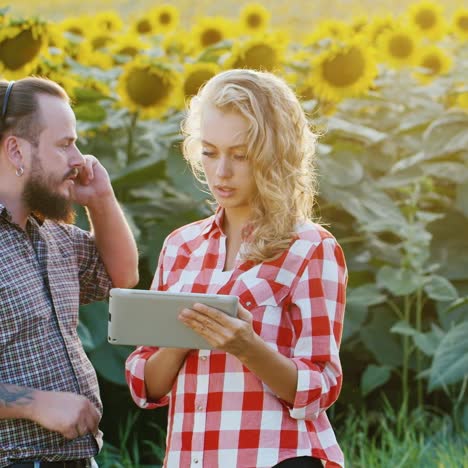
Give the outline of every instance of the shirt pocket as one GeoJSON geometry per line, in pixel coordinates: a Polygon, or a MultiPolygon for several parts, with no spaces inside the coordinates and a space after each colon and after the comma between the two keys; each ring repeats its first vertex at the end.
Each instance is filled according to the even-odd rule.
{"type": "Polygon", "coordinates": [[[239,296],[239,303],[253,314],[253,327],[255,332],[266,342],[274,348],[278,350],[286,351],[285,354],[289,354],[288,350],[291,346],[294,336],[294,329],[288,311],[288,296],[289,288],[271,280],[257,278],[255,286],[248,288],[246,283],[244,290],[239,296]]]}

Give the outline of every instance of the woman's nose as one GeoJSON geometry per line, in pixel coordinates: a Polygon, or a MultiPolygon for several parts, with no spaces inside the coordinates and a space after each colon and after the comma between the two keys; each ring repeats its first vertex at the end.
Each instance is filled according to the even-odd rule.
{"type": "Polygon", "coordinates": [[[232,168],[230,159],[227,157],[223,156],[219,158],[219,162],[217,168],[217,176],[221,177],[222,178],[227,178],[231,176],[232,176],[232,168]]]}

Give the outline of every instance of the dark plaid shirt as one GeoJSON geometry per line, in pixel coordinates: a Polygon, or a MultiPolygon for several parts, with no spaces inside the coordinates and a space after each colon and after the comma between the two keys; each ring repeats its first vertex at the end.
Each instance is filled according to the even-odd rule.
{"type": "MultiPolygon", "coordinates": [[[[11,216],[4,206],[0,204],[0,383],[6,383],[43,390],[71,392],[83,395],[93,402],[97,409],[102,413],[102,406],[95,372],[83,349],[77,331],[79,305],[105,299],[111,286],[111,282],[89,233],[75,226],[45,221],[42,225],[31,216],[24,231],[11,221],[11,216]]],[[[87,458],[95,455],[102,444],[102,432],[96,437],[89,435],[71,441],[28,420],[0,420],[0,467],[7,466],[12,459],[42,459],[53,460],[87,458]]]]}

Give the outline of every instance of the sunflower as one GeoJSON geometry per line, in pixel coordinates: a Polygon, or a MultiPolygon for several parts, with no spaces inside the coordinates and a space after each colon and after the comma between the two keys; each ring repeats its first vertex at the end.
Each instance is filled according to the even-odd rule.
{"type": "Polygon", "coordinates": [[[197,94],[201,86],[207,82],[211,78],[221,71],[220,67],[217,64],[208,62],[200,62],[198,63],[193,63],[185,64],[183,76],[183,95],[185,99],[189,98],[197,94]]]}
{"type": "Polygon", "coordinates": [[[78,86],[80,78],[62,66],[45,60],[42,60],[35,68],[32,72],[33,75],[47,78],[57,83],[64,88],[71,99],[75,99],[74,89],[78,86]]]}
{"type": "Polygon", "coordinates": [[[192,37],[190,33],[184,30],[176,30],[164,35],[161,45],[167,55],[179,57],[182,59],[189,55],[193,52],[192,43],[192,37]]]}
{"type": "Polygon", "coordinates": [[[83,38],[87,35],[87,29],[89,26],[91,19],[87,16],[83,15],[76,17],[69,17],[63,20],[59,25],[63,32],[71,34],[76,37],[83,38]]]}
{"type": "Polygon", "coordinates": [[[95,26],[98,31],[111,33],[118,32],[122,30],[124,24],[119,14],[112,10],[110,11],[104,11],[97,13],[94,19],[95,26]]]}
{"type": "Polygon", "coordinates": [[[452,29],[457,36],[462,40],[468,41],[468,8],[464,7],[459,7],[454,14],[452,22],[452,29]]]}
{"type": "Polygon", "coordinates": [[[275,40],[275,36],[268,35],[254,37],[245,41],[239,41],[234,44],[231,54],[224,62],[224,68],[245,68],[270,71],[277,70],[283,64],[285,51],[283,44],[279,43],[275,40]]]}
{"type": "Polygon", "coordinates": [[[134,34],[129,33],[125,35],[121,35],[117,36],[116,40],[110,45],[109,49],[112,53],[114,64],[125,62],[135,57],[139,54],[145,50],[149,49],[150,45],[138,36],[134,34]]]}
{"type": "Polygon", "coordinates": [[[94,51],[107,48],[112,45],[116,37],[111,33],[106,31],[102,32],[99,32],[96,30],[89,35],[86,40],[94,51]]]}
{"type": "Polygon", "coordinates": [[[107,70],[113,67],[113,60],[109,53],[108,54],[106,49],[95,49],[90,39],[87,39],[80,44],[75,60],[81,64],[87,66],[99,68],[103,70],[107,70]]]}
{"type": "Polygon", "coordinates": [[[198,51],[205,49],[227,39],[232,36],[232,24],[225,17],[204,17],[197,21],[197,22],[191,31],[191,39],[194,49],[198,51]]]}
{"type": "Polygon", "coordinates": [[[240,23],[242,31],[247,34],[255,34],[259,33],[264,32],[268,25],[270,20],[271,15],[269,11],[262,5],[257,3],[247,3],[242,9],[240,13],[240,23]]]}
{"type": "Polygon", "coordinates": [[[345,39],[351,35],[352,33],[348,25],[340,20],[332,19],[327,19],[319,22],[312,33],[306,35],[303,41],[306,46],[319,44],[318,43],[325,39],[345,39]]]}
{"type": "Polygon", "coordinates": [[[130,28],[132,32],[138,35],[151,35],[155,33],[155,28],[154,19],[148,15],[144,15],[134,19],[131,23],[130,28]]]}
{"type": "Polygon", "coordinates": [[[455,106],[465,110],[468,112],[468,90],[467,92],[463,92],[459,94],[458,95],[455,102],[455,106]]]}
{"type": "Polygon", "coordinates": [[[366,15],[360,15],[352,18],[350,25],[351,30],[357,33],[363,32],[369,24],[369,17],[366,15]]]}
{"type": "Polygon", "coordinates": [[[166,33],[175,30],[179,23],[180,15],[179,10],[175,6],[167,4],[162,4],[150,10],[148,14],[153,20],[154,28],[155,33],[166,33]]]}
{"type": "Polygon", "coordinates": [[[440,4],[429,0],[423,0],[410,6],[408,10],[408,13],[410,24],[415,27],[418,32],[427,37],[435,40],[439,39],[444,35],[446,28],[443,16],[443,9],[440,4]]]}
{"type": "Polygon", "coordinates": [[[363,40],[359,38],[355,38],[345,43],[334,43],[328,49],[324,51],[312,61],[312,71],[309,79],[309,83],[315,95],[321,100],[332,102],[338,102],[344,98],[353,97],[363,94],[368,90],[377,74],[377,66],[375,58],[374,50],[364,44],[363,40]]]}
{"type": "Polygon", "coordinates": [[[417,59],[420,41],[420,37],[414,29],[406,26],[398,25],[394,29],[388,30],[381,35],[378,42],[379,45],[378,50],[384,60],[391,65],[397,68],[414,65],[417,59]]]}
{"type": "Polygon", "coordinates": [[[415,76],[423,83],[427,83],[436,77],[447,73],[451,69],[452,63],[451,57],[443,50],[440,47],[434,46],[428,46],[422,50],[418,57],[417,65],[427,71],[424,73],[415,73],[415,76]]]}
{"type": "Polygon", "coordinates": [[[375,18],[365,27],[363,32],[369,37],[372,45],[376,45],[379,40],[381,35],[386,32],[393,30],[397,25],[396,21],[390,14],[385,16],[375,18]]]}
{"type": "Polygon", "coordinates": [[[0,28],[0,74],[7,79],[16,79],[21,78],[29,74],[38,65],[41,53],[45,52],[47,47],[47,28],[46,24],[37,20],[28,20],[23,22],[19,21],[12,21],[8,24],[0,28]]]}
{"type": "Polygon", "coordinates": [[[122,101],[123,105],[127,106],[130,111],[139,113],[142,118],[162,117],[173,103],[177,93],[180,88],[180,75],[165,62],[153,60],[140,56],[123,66],[123,72],[118,80],[117,91],[122,101]]]}

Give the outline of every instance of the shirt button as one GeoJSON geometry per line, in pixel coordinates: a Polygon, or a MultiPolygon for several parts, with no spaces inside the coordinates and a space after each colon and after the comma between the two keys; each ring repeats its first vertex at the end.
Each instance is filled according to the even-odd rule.
{"type": "Polygon", "coordinates": [[[207,356],[203,355],[202,357],[201,355],[201,360],[206,361],[207,360],[207,356]]]}
{"type": "Polygon", "coordinates": [[[197,409],[198,411],[202,411],[203,410],[203,406],[199,405],[198,404],[197,409]]]}
{"type": "Polygon", "coordinates": [[[246,303],[247,306],[251,306],[252,303],[249,301],[247,302],[246,303]]]}
{"type": "Polygon", "coordinates": [[[194,458],[193,461],[196,465],[198,463],[198,459],[196,458],[194,458]]]}

